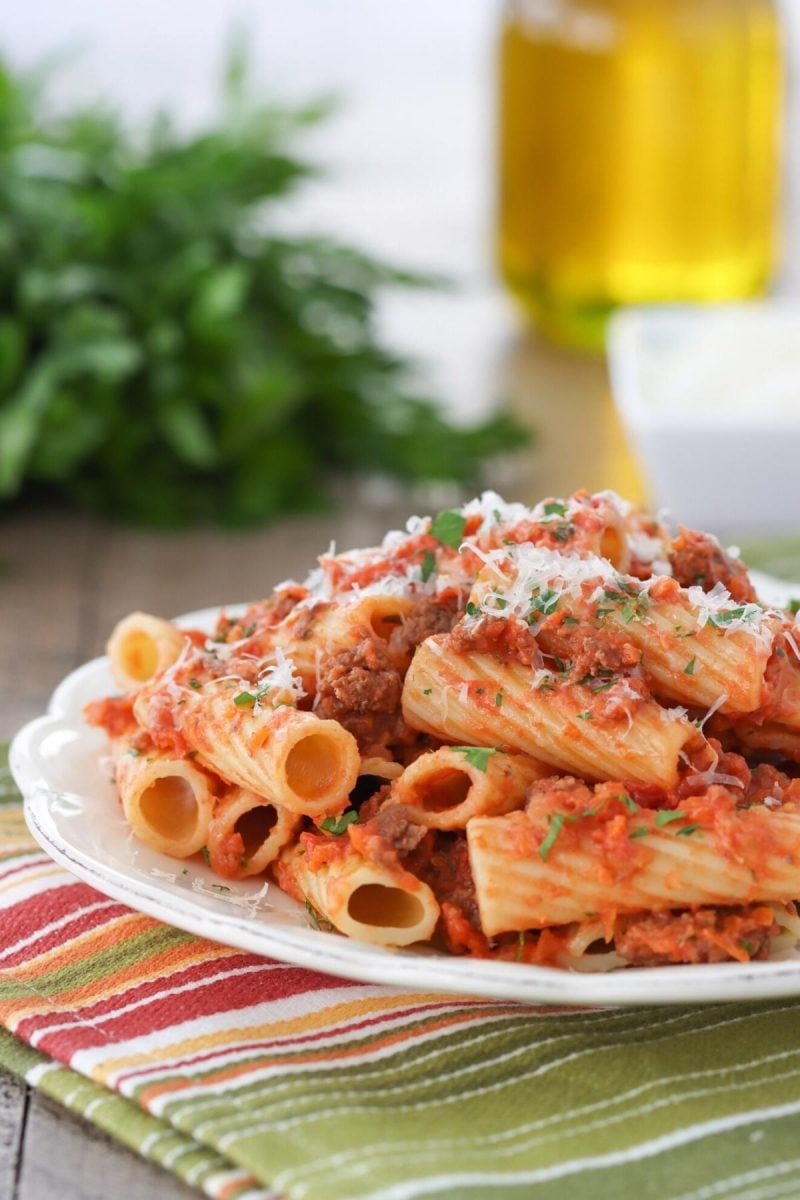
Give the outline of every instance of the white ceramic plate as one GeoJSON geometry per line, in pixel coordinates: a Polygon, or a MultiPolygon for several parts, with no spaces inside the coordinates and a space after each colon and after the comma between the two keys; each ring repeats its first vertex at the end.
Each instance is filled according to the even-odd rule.
{"type": "MultiPolygon", "coordinates": [[[[535,966],[450,957],[429,952],[389,951],[311,928],[306,911],[272,884],[249,880],[224,885],[200,862],[179,863],[136,842],[130,835],[104,765],[105,735],[84,725],[81,713],[85,702],[116,690],[104,659],[96,659],[70,674],[54,693],[47,714],[24,727],[11,747],[11,769],[25,800],[26,819],[35,838],[58,863],[103,893],[169,924],[241,949],[351,979],[418,990],[452,992],[534,1003],[587,1005],[701,1003],[800,995],[800,954],[780,961],[631,969],[605,974],[582,974],[535,966]]],[[[785,603],[798,589],[763,577],[756,579],[760,594],[770,603],[785,603]]],[[[183,624],[210,628],[217,610],[205,610],[180,619],[183,624]]]]}

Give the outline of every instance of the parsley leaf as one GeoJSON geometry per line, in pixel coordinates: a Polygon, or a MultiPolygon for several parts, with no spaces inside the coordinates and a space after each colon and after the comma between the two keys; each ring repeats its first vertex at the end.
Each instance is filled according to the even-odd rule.
{"type": "Polygon", "coordinates": [[[466,606],[466,612],[468,616],[473,617],[477,616],[480,612],[480,608],[473,601],[469,601],[466,606]]]}
{"type": "Polygon", "coordinates": [[[788,611],[793,614],[797,614],[800,610],[800,599],[792,598],[789,602],[788,607],[788,611]]]}
{"type": "Polygon", "coordinates": [[[567,814],[556,812],[549,815],[549,829],[545,838],[539,847],[538,852],[543,861],[546,860],[567,818],[567,814]]]}
{"type": "Polygon", "coordinates": [[[343,834],[351,824],[358,821],[358,813],[354,810],[347,810],[338,817],[325,817],[319,824],[319,828],[327,832],[338,836],[343,834]]]}
{"type": "Polygon", "coordinates": [[[421,568],[421,579],[423,583],[427,582],[434,573],[436,569],[436,558],[432,551],[426,550],[424,553],[421,568]]]}
{"type": "Polygon", "coordinates": [[[200,852],[204,860],[209,867],[211,865],[210,854],[207,846],[203,846],[200,852]]]}
{"type": "Polygon", "coordinates": [[[556,515],[562,517],[566,516],[567,506],[565,502],[561,501],[552,501],[544,504],[544,514],[548,516],[556,515]]]}
{"type": "Polygon", "coordinates": [[[659,810],[656,815],[656,826],[662,827],[676,820],[685,819],[687,815],[685,812],[674,810],[659,810]]]}
{"type": "Polygon", "coordinates": [[[463,754],[469,764],[475,767],[485,773],[487,770],[489,759],[498,752],[493,748],[462,746],[453,746],[452,749],[463,754]]]}
{"type": "Polygon", "coordinates": [[[687,664],[684,669],[683,673],[691,677],[694,674],[696,662],[696,656],[693,656],[691,660],[687,664]]]}
{"type": "Polygon", "coordinates": [[[531,611],[546,616],[550,616],[556,610],[560,597],[560,593],[552,589],[546,589],[544,592],[531,594],[531,611]]]}
{"type": "Polygon", "coordinates": [[[436,515],[433,519],[429,532],[439,542],[456,550],[460,547],[463,537],[467,519],[455,510],[444,510],[436,515]]]}
{"type": "Polygon", "coordinates": [[[678,836],[691,836],[701,827],[696,823],[692,823],[676,831],[678,836]]]}
{"type": "Polygon", "coordinates": [[[309,922],[314,929],[318,930],[333,931],[333,926],[331,922],[320,915],[307,898],[305,901],[305,908],[309,918],[309,922]]]}
{"type": "Polygon", "coordinates": [[[242,691],[236,695],[233,699],[234,704],[240,707],[250,706],[254,706],[257,700],[257,696],[249,691],[242,691]]]}

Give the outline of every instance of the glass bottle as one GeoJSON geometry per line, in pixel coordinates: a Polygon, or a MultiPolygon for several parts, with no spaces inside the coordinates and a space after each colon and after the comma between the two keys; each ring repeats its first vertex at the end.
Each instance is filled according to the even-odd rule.
{"type": "Polygon", "coordinates": [[[526,312],[554,340],[587,348],[601,346],[606,318],[615,305],[667,301],[721,301],[757,295],[767,287],[775,266],[782,76],[781,32],[773,0],[507,0],[500,39],[498,260],[505,281],[526,312]]]}

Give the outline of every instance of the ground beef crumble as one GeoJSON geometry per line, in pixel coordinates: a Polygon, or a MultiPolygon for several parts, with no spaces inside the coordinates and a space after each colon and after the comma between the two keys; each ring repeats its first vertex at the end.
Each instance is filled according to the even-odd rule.
{"type": "Polygon", "coordinates": [[[314,711],[320,719],[336,719],[357,738],[362,749],[387,741],[400,732],[398,728],[403,679],[385,643],[365,630],[363,637],[355,646],[337,650],[322,662],[314,711]]]}
{"type": "Polygon", "coordinates": [[[527,666],[532,666],[542,657],[535,637],[523,622],[503,617],[482,616],[476,620],[460,624],[454,628],[448,640],[449,647],[457,653],[486,653],[495,654],[505,661],[516,660],[527,666]]]}
{"type": "Polygon", "coordinates": [[[737,603],[753,602],[756,597],[745,566],[726,553],[717,540],[711,535],[691,530],[681,526],[677,537],[673,542],[669,557],[674,577],[683,587],[700,586],[706,592],[711,591],[717,583],[721,583],[737,603]]]}
{"type": "Polygon", "coordinates": [[[617,952],[633,966],[655,966],[673,963],[714,963],[736,959],[743,961],[766,958],[771,939],[778,931],[772,910],[764,904],[720,909],[701,908],[694,911],[653,913],[620,918],[614,940],[617,952]]]}
{"type": "Polygon", "coordinates": [[[432,596],[419,601],[392,634],[389,640],[389,649],[392,654],[402,657],[410,657],[414,649],[427,637],[451,631],[460,614],[457,608],[456,597],[452,597],[446,602],[436,597],[432,596]]]}

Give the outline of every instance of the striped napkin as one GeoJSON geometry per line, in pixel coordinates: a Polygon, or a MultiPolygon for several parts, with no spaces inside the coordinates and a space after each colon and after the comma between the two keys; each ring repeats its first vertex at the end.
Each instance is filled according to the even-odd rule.
{"type": "Polygon", "coordinates": [[[764,1200],[800,1196],[800,1001],[655,1010],[558,1010],[440,995],[424,995],[346,982],[202,941],[133,912],[87,887],[53,864],[30,839],[4,762],[0,767],[0,1023],[0,1063],[132,1148],[220,1200],[403,1200],[414,1197],[569,1200],[764,1200]]]}

